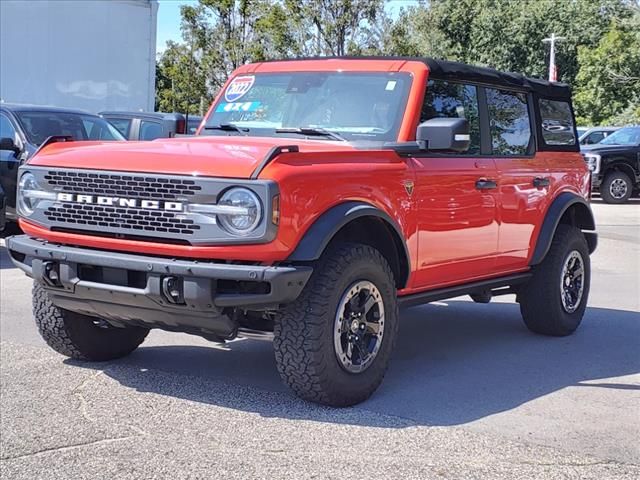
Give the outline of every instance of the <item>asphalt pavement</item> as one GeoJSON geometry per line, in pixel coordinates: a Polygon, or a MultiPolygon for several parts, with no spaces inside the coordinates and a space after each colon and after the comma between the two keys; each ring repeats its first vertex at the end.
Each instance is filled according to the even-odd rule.
{"type": "Polygon", "coordinates": [[[298,400],[280,383],[269,342],[237,340],[221,346],[193,336],[154,331],[137,351],[125,359],[102,364],[70,361],[50,350],[39,337],[31,315],[30,280],[10,264],[4,246],[0,246],[0,479],[281,479],[367,478],[412,479],[512,479],[517,478],[636,479],[640,477],[640,200],[624,205],[605,205],[596,200],[593,205],[599,232],[599,248],[592,258],[593,275],[589,307],[579,330],[572,337],[548,338],[531,334],[525,329],[512,295],[486,305],[473,303],[464,297],[405,310],[394,358],[382,386],[367,403],[343,410],[321,407],[298,400]]]}

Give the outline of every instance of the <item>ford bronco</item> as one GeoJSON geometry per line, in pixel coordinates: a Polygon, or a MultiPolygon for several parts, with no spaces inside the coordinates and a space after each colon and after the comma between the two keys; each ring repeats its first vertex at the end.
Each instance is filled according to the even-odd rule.
{"type": "Polygon", "coordinates": [[[398,334],[399,308],[464,295],[484,304],[496,295],[515,294],[526,326],[537,334],[568,336],[581,324],[590,287],[590,257],[598,242],[589,202],[590,174],[579,151],[569,88],[565,85],[445,61],[401,58],[335,58],[257,63],[240,66],[219,93],[196,136],[141,142],[52,142],[20,168],[19,219],[25,234],[7,240],[13,262],[34,279],[33,310],[40,333],[55,351],[78,360],[103,361],[123,357],[139,346],[151,328],[188,332],[220,343],[241,336],[272,338],[278,370],[284,380],[301,398],[333,406],[347,406],[366,400],[382,382],[398,334]]]}

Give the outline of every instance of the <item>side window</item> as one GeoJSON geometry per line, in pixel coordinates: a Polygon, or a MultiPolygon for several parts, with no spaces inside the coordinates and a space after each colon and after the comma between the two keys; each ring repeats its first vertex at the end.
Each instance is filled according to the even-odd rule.
{"type": "Polygon", "coordinates": [[[140,129],[139,140],[152,140],[158,138],[163,137],[163,129],[160,123],[142,120],[141,122],[140,129]]]}
{"type": "Polygon", "coordinates": [[[468,154],[480,154],[480,134],[478,108],[477,86],[468,85],[437,80],[428,80],[427,89],[423,106],[421,112],[420,122],[439,117],[457,118],[466,118],[469,123],[471,140],[468,154]]]}
{"type": "Polygon", "coordinates": [[[8,117],[4,114],[0,114],[0,138],[11,138],[16,142],[16,131],[8,117]]]}
{"type": "Polygon", "coordinates": [[[526,94],[487,88],[486,93],[487,103],[490,121],[490,129],[492,145],[494,155],[504,156],[517,155],[524,155],[528,153],[531,140],[531,129],[527,103],[527,98],[526,94]]]}
{"type": "Polygon", "coordinates": [[[596,144],[598,143],[605,138],[605,133],[603,132],[595,132],[591,134],[585,139],[585,144],[596,144]]]}
{"type": "Polygon", "coordinates": [[[132,123],[130,119],[118,118],[111,118],[105,117],[105,119],[119,131],[124,137],[128,139],[130,130],[131,124],[132,123]]]}
{"type": "MultiPolygon", "coordinates": [[[[544,142],[548,145],[576,145],[576,140],[573,119],[569,103],[565,102],[545,99],[539,99],[539,106],[542,123],[542,134],[544,142]]],[[[602,132],[594,132],[588,138],[587,143],[596,143],[604,138],[602,132]]]]}

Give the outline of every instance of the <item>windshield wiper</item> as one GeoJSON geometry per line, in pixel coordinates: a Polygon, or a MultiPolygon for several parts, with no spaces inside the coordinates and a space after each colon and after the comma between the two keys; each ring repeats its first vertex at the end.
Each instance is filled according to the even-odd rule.
{"type": "Polygon", "coordinates": [[[292,128],[279,128],[274,131],[277,133],[292,133],[305,135],[312,136],[322,136],[336,140],[341,141],[346,141],[346,139],[337,133],[327,130],[323,128],[315,127],[296,127],[292,128]]]}
{"type": "Polygon", "coordinates": [[[231,123],[224,123],[217,125],[209,126],[205,126],[203,130],[213,130],[230,131],[234,131],[242,133],[245,135],[249,130],[249,128],[241,127],[231,123]]]}

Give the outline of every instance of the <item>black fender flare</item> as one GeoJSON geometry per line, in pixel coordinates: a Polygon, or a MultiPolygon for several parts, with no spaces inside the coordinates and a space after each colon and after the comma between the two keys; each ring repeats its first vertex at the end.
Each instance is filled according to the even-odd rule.
{"type": "Polygon", "coordinates": [[[532,258],[530,262],[531,266],[541,263],[544,259],[550,248],[556,230],[563,216],[568,209],[576,205],[581,205],[582,213],[578,227],[591,232],[584,232],[589,246],[589,253],[595,251],[597,244],[597,235],[594,231],[596,227],[594,217],[588,202],[582,197],[576,194],[568,192],[563,192],[555,199],[547,211],[537,239],[536,244],[532,258]]]}
{"type": "MultiPolygon", "coordinates": [[[[354,220],[363,217],[375,217],[382,220],[392,228],[392,232],[396,237],[397,243],[401,244],[404,250],[404,258],[399,254],[400,262],[405,261],[408,274],[411,272],[409,252],[402,231],[396,222],[386,213],[373,205],[359,201],[350,201],[336,205],[318,217],[305,233],[293,252],[286,261],[295,262],[305,262],[318,260],[330,242],[341,229],[354,220]]],[[[409,275],[405,275],[407,278],[402,279],[402,284],[406,285],[409,275]]]]}

